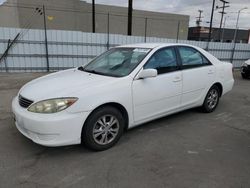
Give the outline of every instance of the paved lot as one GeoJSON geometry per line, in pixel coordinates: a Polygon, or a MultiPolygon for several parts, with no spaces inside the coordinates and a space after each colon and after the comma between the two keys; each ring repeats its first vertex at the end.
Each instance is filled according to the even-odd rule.
{"type": "Polygon", "coordinates": [[[151,122],[126,132],[120,141],[115,147],[103,152],[92,152],[81,146],[73,146],[54,148],[46,148],[33,143],[20,134],[14,126],[10,110],[11,99],[22,85],[28,81],[41,75],[36,73],[28,74],[6,74],[0,73],[0,187],[33,187],[102,187],[106,188],[111,187],[142,187],[157,188],[161,187],[188,188],[250,188],[250,80],[242,80],[237,72],[235,75],[236,81],[233,91],[222,98],[216,112],[209,114],[204,114],[194,109],[183,112],[151,122]]]}

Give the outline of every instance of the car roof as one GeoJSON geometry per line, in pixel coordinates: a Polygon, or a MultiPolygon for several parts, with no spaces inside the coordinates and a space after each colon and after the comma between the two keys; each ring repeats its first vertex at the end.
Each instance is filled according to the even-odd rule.
{"type": "Polygon", "coordinates": [[[194,46],[186,44],[176,43],[137,43],[133,44],[130,44],[119,46],[116,47],[122,47],[126,48],[124,47],[131,48],[149,48],[151,49],[161,47],[176,46],[189,46],[194,47],[194,46]]]}
{"type": "Polygon", "coordinates": [[[208,52],[201,48],[196,46],[187,44],[179,43],[134,43],[136,44],[131,44],[119,46],[116,47],[120,48],[118,47],[131,48],[145,48],[154,49],[158,49],[166,47],[175,46],[184,46],[191,47],[197,50],[207,57],[213,64],[221,62],[218,59],[208,52]]]}

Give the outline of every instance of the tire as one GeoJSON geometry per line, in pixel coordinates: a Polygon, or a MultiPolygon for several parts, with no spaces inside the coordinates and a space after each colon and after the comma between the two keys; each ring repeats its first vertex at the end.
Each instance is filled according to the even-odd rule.
{"type": "Polygon", "coordinates": [[[220,92],[219,88],[215,85],[211,87],[208,92],[205,98],[204,102],[202,106],[202,111],[206,113],[210,113],[214,111],[216,108],[219,102],[220,96],[220,92]]]}
{"type": "Polygon", "coordinates": [[[113,107],[109,106],[105,106],[97,109],[88,117],[83,127],[82,134],[82,143],[88,148],[97,151],[102,151],[110,148],[116,144],[122,135],[124,130],[125,124],[124,118],[123,117],[120,111],[113,107]]]}
{"type": "Polygon", "coordinates": [[[241,75],[243,79],[247,79],[248,77],[246,74],[242,73],[241,74],[241,75]]]}

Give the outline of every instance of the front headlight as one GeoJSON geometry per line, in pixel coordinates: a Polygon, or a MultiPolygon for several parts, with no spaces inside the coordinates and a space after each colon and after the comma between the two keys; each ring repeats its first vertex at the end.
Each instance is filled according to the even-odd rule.
{"type": "Polygon", "coordinates": [[[77,98],[61,98],[57,99],[52,99],[41,101],[31,105],[28,109],[28,111],[36,113],[54,113],[59,112],[66,109],[67,108],[73,104],[79,99],[77,98]]]}

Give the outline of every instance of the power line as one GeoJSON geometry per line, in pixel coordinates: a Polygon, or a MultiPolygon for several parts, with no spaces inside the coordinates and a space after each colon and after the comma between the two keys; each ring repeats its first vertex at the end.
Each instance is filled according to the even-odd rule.
{"type": "Polygon", "coordinates": [[[196,23],[198,28],[199,26],[200,28],[200,23],[203,21],[200,19],[204,17],[201,16],[203,12],[203,10],[198,10],[199,14],[199,16],[195,18],[197,18],[196,23]]]}
{"type": "MultiPolygon", "coordinates": [[[[23,28],[25,29],[21,29],[18,35],[19,35],[17,41],[21,39],[26,35],[33,25],[36,20],[33,16],[30,16],[30,20],[29,18],[25,23],[23,28]]],[[[34,13],[34,16],[41,15],[42,15],[41,13],[34,11],[35,15],[34,13]]],[[[17,44],[18,43],[14,43],[12,46],[12,48],[16,46],[17,44]]]]}
{"type": "MultiPolygon", "coordinates": [[[[7,2],[2,5],[0,6],[11,5],[18,7],[23,6],[21,7],[27,8],[42,7],[43,5],[44,4],[40,4],[24,3],[19,3],[7,2]]],[[[51,5],[49,6],[45,6],[48,7],[58,9],[73,11],[80,11],[80,9],[78,9],[71,7],[73,8],[68,8],[64,6],[57,6],[51,5]]]]}
{"type": "MultiPolygon", "coordinates": [[[[238,14],[238,12],[228,12],[226,13],[234,14],[238,14]]],[[[241,12],[241,14],[250,14],[250,12],[241,12]]]]}
{"type": "Polygon", "coordinates": [[[215,0],[213,0],[211,13],[210,24],[209,31],[208,42],[210,42],[211,38],[212,26],[213,20],[214,10],[215,0]]]}
{"type": "Polygon", "coordinates": [[[223,10],[219,12],[221,15],[220,27],[219,36],[219,41],[221,37],[221,30],[223,19],[225,13],[226,15],[225,10],[225,8],[231,7],[227,4],[229,4],[229,2],[224,0],[220,0],[223,4],[221,7],[217,6],[216,5],[216,9],[221,9],[223,10]]]}

